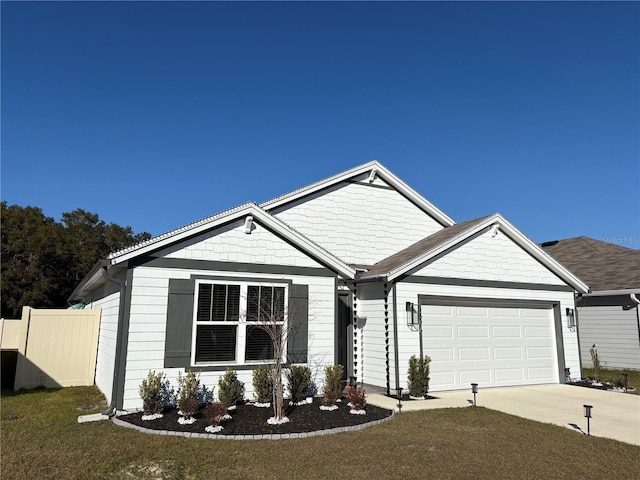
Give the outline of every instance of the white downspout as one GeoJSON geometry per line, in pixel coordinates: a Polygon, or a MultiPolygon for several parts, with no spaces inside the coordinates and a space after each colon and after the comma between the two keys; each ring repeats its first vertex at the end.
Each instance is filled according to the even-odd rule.
{"type": "Polygon", "coordinates": [[[630,296],[631,300],[635,302],[636,304],[640,305],[640,299],[638,299],[634,293],[631,293],[630,296]]]}

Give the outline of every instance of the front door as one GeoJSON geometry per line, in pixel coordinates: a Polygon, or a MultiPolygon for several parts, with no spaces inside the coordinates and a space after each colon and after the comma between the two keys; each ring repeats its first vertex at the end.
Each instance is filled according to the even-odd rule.
{"type": "Polygon", "coordinates": [[[350,293],[345,294],[339,294],[338,299],[338,305],[337,340],[337,353],[336,357],[337,363],[344,366],[343,380],[347,380],[353,371],[353,329],[351,299],[350,293]]]}

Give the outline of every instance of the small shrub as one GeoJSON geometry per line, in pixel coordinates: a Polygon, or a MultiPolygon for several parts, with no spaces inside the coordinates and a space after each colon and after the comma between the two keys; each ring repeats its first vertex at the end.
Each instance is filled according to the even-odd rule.
{"type": "Polygon", "coordinates": [[[430,365],[431,360],[430,357],[426,356],[419,358],[414,355],[409,359],[408,378],[409,394],[413,397],[423,397],[428,390],[430,365]]]}
{"type": "Polygon", "coordinates": [[[197,399],[198,392],[200,384],[199,375],[189,369],[184,377],[179,371],[178,376],[178,405],[182,401],[186,399],[197,399]]]}
{"type": "Polygon", "coordinates": [[[303,401],[306,397],[311,387],[311,370],[306,366],[292,365],[286,375],[290,400],[295,404],[303,401]]]}
{"type": "Polygon", "coordinates": [[[597,383],[599,381],[600,363],[600,361],[597,349],[597,344],[593,344],[592,348],[590,350],[591,357],[593,365],[594,375],[594,379],[597,383]]]}
{"type": "Polygon", "coordinates": [[[331,365],[325,367],[324,400],[325,405],[329,406],[334,405],[341,396],[342,392],[342,387],[343,365],[331,365]]]}
{"type": "Polygon", "coordinates": [[[164,394],[163,384],[164,378],[164,373],[160,372],[156,374],[155,371],[149,371],[147,378],[141,382],[139,389],[139,393],[143,403],[143,410],[145,415],[152,415],[161,413],[163,408],[164,394]]]}
{"type": "Polygon", "coordinates": [[[244,384],[237,379],[237,372],[228,368],[225,373],[219,380],[218,385],[218,394],[220,402],[224,403],[225,405],[230,406],[243,399],[244,391],[244,384]]]}
{"type": "Polygon", "coordinates": [[[253,369],[253,375],[252,377],[255,394],[257,402],[262,403],[266,403],[271,402],[273,394],[273,385],[272,372],[270,366],[260,366],[253,369]]]}
{"type": "Polygon", "coordinates": [[[346,399],[351,405],[354,410],[363,410],[366,406],[366,398],[365,391],[358,389],[354,387],[350,389],[348,394],[346,395],[346,399]]]}
{"type": "Polygon", "coordinates": [[[220,402],[216,402],[208,405],[204,410],[204,415],[209,425],[213,426],[217,426],[221,424],[223,420],[223,418],[227,413],[227,406],[220,402]]]}
{"type": "Polygon", "coordinates": [[[194,396],[189,398],[183,398],[178,401],[178,405],[179,409],[182,413],[182,415],[186,418],[192,417],[198,410],[198,401],[194,396]]]}

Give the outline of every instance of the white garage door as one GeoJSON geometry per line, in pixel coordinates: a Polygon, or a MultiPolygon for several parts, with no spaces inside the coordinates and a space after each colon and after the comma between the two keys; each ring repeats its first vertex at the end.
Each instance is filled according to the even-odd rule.
{"type": "Polygon", "coordinates": [[[519,308],[440,305],[423,305],[421,309],[423,328],[424,353],[431,357],[430,389],[434,391],[465,388],[470,388],[470,383],[477,382],[481,387],[558,383],[558,375],[553,310],[548,308],[519,308]]]}

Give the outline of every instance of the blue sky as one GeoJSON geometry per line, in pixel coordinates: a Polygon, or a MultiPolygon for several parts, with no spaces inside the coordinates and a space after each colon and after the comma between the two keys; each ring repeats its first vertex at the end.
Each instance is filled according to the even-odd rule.
{"type": "Polygon", "coordinates": [[[11,204],[38,206],[57,220],[62,212],[80,208],[99,214],[102,219],[156,235],[247,201],[263,201],[376,158],[457,222],[499,211],[535,242],[584,235],[640,249],[640,4],[633,2],[410,2],[404,3],[218,2],[2,2],[1,7],[1,123],[1,198],[11,204]]]}

